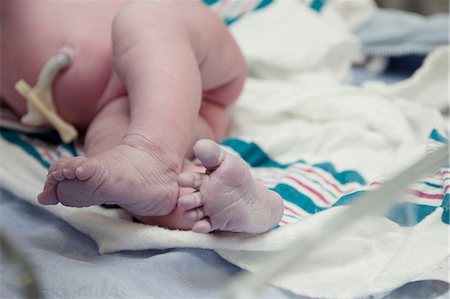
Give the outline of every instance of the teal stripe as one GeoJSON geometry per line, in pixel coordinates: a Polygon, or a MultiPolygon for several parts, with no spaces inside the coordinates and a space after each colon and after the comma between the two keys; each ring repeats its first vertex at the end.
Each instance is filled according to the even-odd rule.
{"type": "Polygon", "coordinates": [[[442,221],[447,224],[450,224],[450,217],[449,213],[450,205],[450,194],[448,193],[447,193],[444,198],[443,202],[442,202],[441,206],[443,209],[442,221]]]}
{"type": "Polygon", "coordinates": [[[283,214],[283,217],[286,217],[291,218],[297,220],[301,219],[297,216],[287,214],[283,214]]]}
{"type": "Polygon", "coordinates": [[[201,0],[207,5],[212,5],[219,1],[220,0],[201,0]]]}
{"type": "MultiPolygon", "coordinates": [[[[294,164],[299,163],[306,164],[303,160],[299,160],[293,163],[287,164],[282,164],[273,160],[258,146],[254,143],[250,142],[250,143],[237,139],[227,139],[222,142],[222,144],[231,148],[236,152],[252,167],[271,167],[284,169],[294,164]]],[[[341,172],[336,171],[335,167],[330,163],[321,163],[312,165],[313,166],[321,169],[329,173],[342,185],[349,183],[357,182],[361,185],[365,185],[366,183],[362,176],[355,171],[350,170],[341,172]]]]}
{"type": "Polygon", "coordinates": [[[337,201],[332,205],[332,207],[345,205],[349,205],[353,203],[356,199],[366,191],[357,191],[345,195],[343,196],[337,201]]]}
{"type": "Polygon", "coordinates": [[[311,5],[311,8],[317,11],[321,11],[321,10],[325,4],[326,1],[324,0],[314,0],[311,5]]]}
{"type": "MultiPolygon", "coordinates": [[[[436,207],[432,206],[417,204],[407,202],[409,203],[402,203],[393,205],[385,216],[394,222],[402,226],[409,226],[414,225],[420,222],[429,215],[436,210],[436,207]],[[413,215],[414,218],[410,219],[410,215],[413,215]]],[[[369,191],[358,191],[353,193],[345,195],[338,200],[333,206],[349,205],[353,203],[358,197],[366,192],[371,192],[369,191]]],[[[447,224],[449,224],[449,201],[450,195],[447,194],[441,206],[443,209],[442,221],[447,224]]]]}
{"type": "MultiPolygon", "coordinates": [[[[271,4],[275,0],[263,0],[258,3],[258,5],[252,10],[257,10],[262,9],[266,7],[271,4]]],[[[224,20],[227,25],[231,25],[243,16],[244,15],[237,15],[239,16],[229,17],[225,17],[224,20]]],[[[220,0],[202,0],[205,4],[210,6],[216,4],[216,3],[222,1],[220,0]]]]}
{"type": "Polygon", "coordinates": [[[232,18],[227,18],[225,17],[224,19],[225,23],[229,26],[233,24],[235,22],[243,16],[237,16],[232,18]]]}
{"type": "Polygon", "coordinates": [[[60,146],[61,146],[65,149],[73,156],[79,156],[80,154],[76,149],[75,144],[76,143],[72,142],[69,144],[61,143],[60,146]]]}
{"type": "Polygon", "coordinates": [[[314,214],[321,211],[325,210],[327,208],[320,207],[314,204],[314,203],[310,198],[299,192],[294,188],[288,185],[284,184],[279,184],[274,187],[270,189],[280,194],[283,199],[296,205],[310,214],[314,214]]]}
{"type": "Polygon", "coordinates": [[[434,129],[433,129],[429,137],[429,138],[438,142],[446,143],[448,142],[447,138],[446,138],[439,133],[438,130],[434,129]]]}
{"type": "Polygon", "coordinates": [[[428,182],[418,182],[420,183],[430,187],[438,189],[442,189],[443,187],[444,186],[428,182]]]}
{"type": "Polygon", "coordinates": [[[10,130],[4,129],[0,129],[0,136],[9,142],[14,144],[18,146],[27,153],[37,160],[43,167],[48,168],[50,167],[50,164],[42,158],[36,149],[31,145],[27,142],[20,138],[20,134],[10,130]]]}
{"type": "Polygon", "coordinates": [[[411,203],[401,203],[392,207],[387,214],[386,217],[394,222],[404,227],[411,226],[415,225],[420,222],[429,215],[436,210],[436,207],[430,206],[411,203]]]}
{"type": "MultiPolygon", "coordinates": [[[[0,131],[3,138],[11,143],[15,144],[21,148],[39,162],[43,166],[46,168],[50,168],[50,163],[44,159],[42,157],[33,145],[26,141],[20,137],[26,134],[12,130],[2,128],[0,131]]],[[[54,145],[55,147],[59,145],[69,152],[73,156],[78,156],[79,154],[76,149],[74,142],[67,144],[63,143],[59,136],[57,132],[53,131],[48,132],[40,133],[33,133],[27,134],[30,138],[35,138],[47,143],[54,145]]]]}
{"type": "Polygon", "coordinates": [[[256,10],[264,8],[270,4],[274,2],[274,0],[262,0],[255,8],[254,10],[256,10]]]}
{"type": "MultiPolygon", "coordinates": [[[[56,146],[60,146],[67,150],[70,154],[74,156],[78,156],[79,154],[76,149],[74,142],[72,142],[69,144],[65,144],[60,137],[57,131],[48,131],[47,132],[29,133],[25,135],[27,135],[32,138],[36,138],[42,141],[52,144],[56,146]]],[[[23,133],[19,132],[10,130],[15,133],[18,134],[25,134],[23,133]]]]}
{"type": "Polygon", "coordinates": [[[255,167],[267,167],[280,168],[284,169],[290,166],[290,164],[281,164],[274,161],[267,156],[261,148],[254,143],[248,143],[244,141],[237,139],[227,139],[222,142],[222,144],[231,148],[241,156],[241,158],[245,160],[250,166],[255,167]]]}
{"type": "Polygon", "coordinates": [[[330,163],[323,163],[319,164],[314,164],[313,166],[321,169],[333,175],[334,178],[342,184],[345,184],[351,182],[356,182],[360,184],[361,185],[366,185],[366,182],[360,174],[355,171],[351,170],[349,170],[341,172],[337,172],[334,166],[330,163]]]}

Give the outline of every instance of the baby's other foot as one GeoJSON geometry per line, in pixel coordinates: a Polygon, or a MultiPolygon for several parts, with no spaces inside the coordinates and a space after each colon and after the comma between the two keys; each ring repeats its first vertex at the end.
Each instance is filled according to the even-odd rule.
{"type": "Polygon", "coordinates": [[[266,188],[254,180],[245,161],[236,155],[226,152],[216,143],[210,140],[198,140],[193,149],[195,156],[200,160],[206,169],[206,173],[182,172],[178,178],[178,182],[181,187],[189,187],[197,190],[192,193],[179,197],[178,206],[185,211],[182,216],[188,221],[195,222],[191,230],[201,233],[206,233],[216,230],[237,232],[260,233],[270,230],[281,220],[283,209],[283,201],[277,193],[266,188]]]}
{"type": "Polygon", "coordinates": [[[61,203],[66,206],[81,207],[103,204],[117,204],[137,215],[150,215],[154,216],[165,215],[174,209],[178,195],[178,186],[176,181],[179,171],[178,160],[161,151],[147,151],[141,147],[122,144],[104,153],[90,157],[78,157],[62,159],[51,166],[43,191],[38,197],[38,201],[42,204],[54,204],[61,203]]]}

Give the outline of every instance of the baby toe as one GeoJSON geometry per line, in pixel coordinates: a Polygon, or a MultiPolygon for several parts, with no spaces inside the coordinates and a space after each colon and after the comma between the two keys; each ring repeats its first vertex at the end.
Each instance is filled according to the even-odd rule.
{"type": "Polygon", "coordinates": [[[194,153],[197,158],[202,162],[203,166],[210,170],[216,168],[223,162],[225,155],[223,151],[218,144],[211,140],[203,139],[196,142],[193,148],[194,153]]]}
{"type": "Polygon", "coordinates": [[[63,173],[63,168],[59,168],[55,170],[50,173],[50,176],[55,180],[59,182],[60,182],[66,179],[63,173]]]}
{"type": "Polygon", "coordinates": [[[212,227],[210,222],[208,218],[205,218],[201,220],[196,222],[193,226],[192,229],[192,231],[199,233],[208,233],[212,231],[212,227]]]}
{"type": "Polygon", "coordinates": [[[82,181],[88,180],[89,179],[93,177],[97,170],[98,164],[96,161],[92,161],[83,157],[84,159],[80,162],[76,168],[75,166],[75,172],[76,178],[82,181]]]}
{"type": "Polygon", "coordinates": [[[58,203],[59,202],[57,198],[56,191],[56,185],[48,183],[46,183],[42,192],[39,194],[37,199],[40,204],[47,205],[54,205],[58,203]]]}
{"type": "Polygon", "coordinates": [[[65,177],[70,180],[77,178],[77,170],[76,172],[77,167],[87,158],[83,157],[79,156],[80,157],[75,157],[66,162],[62,169],[65,177]]]}
{"type": "Polygon", "coordinates": [[[194,192],[180,197],[178,201],[178,205],[181,209],[185,211],[194,209],[199,207],[203,205],[202,195],[198,192],[194,192]]]}
{"type": "Polygon", "coordinates": [[[178,184],[182,187],[187,187],[197,189],[200,187],[202,180],[202,174],[194,172],[182,172],[178,177],[178,184]]]}
{"type": "Polygon", "coordinates": [[[182,216],[184,220],[189,222],[193,222],[201,220],[206,216],[205,212],[203,208],[197,208],[184,212],[182,215],[182,216]]]}

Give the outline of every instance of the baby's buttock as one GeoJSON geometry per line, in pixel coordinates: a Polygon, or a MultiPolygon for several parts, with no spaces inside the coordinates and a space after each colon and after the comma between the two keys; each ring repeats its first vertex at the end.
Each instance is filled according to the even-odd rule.
{"type": "Polygon", "coordinates": [[[35,84],[40,70],[47,60],[57,53],[62,47],[70,47],[74,53],[71,65],[58,76],[53,84],[54,100],[58,112],[64,119],[80,128],[85,129],[103,104],[111,98],[124,94],[124,88],[119,80],[112,80],[112,72],[111,28],[113,19],[122,3],[117,1],[9,1],[2,12],[2,39],[1,94],[11,108],[21,115],[26,113],[26,102],[14,89],[14,85],[19,79],[23,79],[31,85],[35,84]]]}

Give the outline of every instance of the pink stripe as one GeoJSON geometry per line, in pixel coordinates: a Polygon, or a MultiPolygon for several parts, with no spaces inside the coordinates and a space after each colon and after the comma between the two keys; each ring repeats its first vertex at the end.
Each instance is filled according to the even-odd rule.
{"type": "Polygon", "coordinates": [[[254,2],[256,1],[248,1],[241,9],[239,13],[239,15],[242,15],[248,12],[249,11],[250,11],[254,8],[256,3],[254,2]]]}
{"type": "Polygon", "coordinates": [[[290,223],[284,220],[281,220],[280,223],[287,224],[288,224],[290,223]]]}
{"type": "Polygon", "coordinates": [[[298,165],[294,165],[294,168],[310,173],[312,173],[316,175],[323,180],[329,185],[335,189],[335,190],[341,194],[345,194],[346,193],[351,192],[354,190],[353,188],[348,190],[343,190],[340,188],[335,184],[326,179],[326,178],[319,173],[313,170],[314,169],[309,169],[303,168],[298,165]]]}
{"type": "Polygon", "coordinates": [[[256,178],[255,180],[265,185],[270,185],[274,184],[275,181],[273,180],[274,181],[270,181],[264,180],[260,178],[256,178]]]}
{"type": "Polygon", "coordinates": [[[450,190],[450,185],[446,185],[448,186],[445,186],[444,191],[444,193],[447,193],[448,191],[449,188],[450,190]]]}
{"type": "Polygon", "coordinates": [[[450,170],[445,170],[441,171],[442,176],[443,175],[448,174],[450,174],[450,170]]]}
{"type": "Polygon", "coordinates": [[[285,210],[289,211],[295,215],[300,217],[304,217],[303,216],[299,214],[299,213],[295,211],[291,208],[290,208],[285,205],[284,208],[285,210]]]}
{"type": "Polygon", "coordinates": [[[421,198],[434,199],[438,199],[442,200],[444,197],[444,195],[440,194],[430,194],[424,193],[420,191],[412,189],[408,189],[407,192],[409,194],[411,194],[417,196],[421,198]]]}
{"type": "Polygon", "coordinates": [[[55,160],[51,154],[50,154],[48,150],[42,150],[41,153],[42,156],[45,156],[48,161],[52,163],[56,161],[55,160]]]}
{"type": "Polygon", "coordinates": [[[315,195],[321,200],[325,203],[329,205],[330,203],[326,200],[324,196],[315,190],[313,189],[309,186],[301,182],[297,179],[291,176],[286,176],[286,178],[288,178],[294,181],[298,184],[306,189],[315,195]]]}

